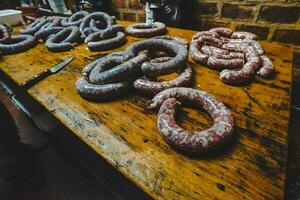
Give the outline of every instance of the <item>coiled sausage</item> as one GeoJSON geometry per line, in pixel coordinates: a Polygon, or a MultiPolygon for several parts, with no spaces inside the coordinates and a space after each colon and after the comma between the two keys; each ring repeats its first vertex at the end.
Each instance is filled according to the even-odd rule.
{"type": "Polygon", "coordinates": [[[194,153],[199,153],[215,149],[221,146],[233,136],[234,130],[234,120],[230,112],[226,106],[211,95],[203,91],[190,88],[179,87],[165,90],[157,94],[153,99],[150,108],[156,108],[160,107],[157,120],[157,127],[160,134],[166,141],[168,143],[175,148],[185,152],[194,153]],[[190,131],[184,129],[178,125],[175,119],[177,108],[180,104],[180,102],[201,106],[204,110],[208,112],[214,121],[214,125],[208,129],[200,131],[190,131]]]}
{"type": "Polygon", "coordinates": [[[149,40],[145,40],[137,42],[129,46],[123,53],[124,61],[126,61],[138,55],[139,52],[145,50],[151,50],[149,51],[157,50],[161,50],[169,52],[171,52],[176,55],[169,60],[169,61],[161,63],[156,63],[146,62],[142,64],[142,70],[145,76],[155,76],[172,73],[172,72],[176,72],[180,67],[184,65],[187,60],[188,55],[188,51],[184,46],[180,45],[176,45],[175,43],[160,39],[147,39],[149,40]]]}
{"type": "Polygon", "coordinates": [[[134,24],[128,27],[127,29],[127,33],[132,36],[136,37],[145,38],[152,37],[160,35],[164,35],[166,32],[166,27],[164,23],[159,22],[155,22],[150,24],[144,23],[140,23],[134,24]]]}

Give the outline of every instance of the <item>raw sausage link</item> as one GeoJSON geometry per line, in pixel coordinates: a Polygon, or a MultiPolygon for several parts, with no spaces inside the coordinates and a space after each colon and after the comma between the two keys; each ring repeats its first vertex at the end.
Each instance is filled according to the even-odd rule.
{"type": "Polygon", "coordinates": [[[249,39],[256,40],[257,38],[258,37],[254,34],[249,32],[236,31],[232,33],[231,38],[236,39],[249,39]]]}
{"type": "Polygon", "coordinates": [[[201,46],[206,45],[204,46],[209,45],[210,45],[221,48],[223,44],[222,40],[221,39],[210,36],[202,36],[200,37],[196,40],[192,41],[195,43],[197,43],[201,46]]]}
{"type": "Polygon", "coordinates": [[[117,32],[121,32],[125,33],[125,27],[124,27],[120,25],[113,25],[109,27],[108,27],[102,31],[99,33],[101,33],[103,38],[108,38],[117,33],[117,32]]]}
{"type": "Polygon", "coordinates": [[[94,62],[90,63],[84,67],[82,71],[82,75],[87,79],[90,79],[88,78],[90,73],[93,68],[99,64],[101,65],[104,59],[108,59],[108,58],[113,56],[114,57],[118,57],[123,58],[122,54],[124,53],[122,52],[115,52],[113,53],[108,55],[104,57],[102,57],[93,61],[94,62]]]}
{"type": "Polygon", "coordinates": [[[215,56],[221,54],[227,54],[225,55],[229,54],[229,51],[216,47],[212,46],[202,46],[200,50],[201,50],[201,52],[210,56],[215,56]]]}
{"type": "MultiPolygon", "coordinates": [[[[157,36],[152,39],[163,39],[168,41],[173,42],[177,44],[185,46],[185,48],[189,49],[189,45],[188,41],[182,38],[168,35],[163,35],[161,36],[157,36]]],[[[155,58],[162,57],[166,57],[175,56],[169,53],[171,52],[162,51],[160,50],[161,51],[154,50],[156,51],[148,51],[149,56],[155,58]]]]}
{"type": "Polygon", "coordinates": [[[235,69],[242,68],[244,63],[244,60],[239,58],[231,59],[225,59],[219,58],[212,56],[208,58],[207,65],[212,68],[216,70],[229,69],[235,69]]]}
{"type": "Polygon", "coordinates": [[[85,43],[87,43],[88,48],[92,51],[97,51],[113,49],[120,46],[126,42],[126,37],[124,33],[119,31],[125,30],[124,29],[124,28],[120,26],[116,26],[116,27],[109,30],[109,35],[107,31],[106,35],[100,32],[96,32],[91,34],[85,39],[85,43]]]}
{"type": "Polygon", "coordinates": [[[210,56],[206,54],[201,52],[201,49],[203,45],[209,44],[217,47],[221,47],[222,46],[222,42],[220,39],[209,36],[203,35],[205,36],[201,36],[197,39],[193,41],[192,42],[190,46],[190,54],[193,60],[198,63],[201,64],[206,65],[209,57],[210,56]]]}
{"type": "Polygon", "coordinates": [[[190,88],[178,87],[165,90],[157,94],[153,99],[150,108],[156,108],[160,107],[157,122],[157,127],[159,132],[166,141],[168,143],[175,148],[185,152],[195,153],[199,153],[215,149],[221,146],[233,136],[234,130],[234,120],[230,112],[224,104],[219,101],[214,97],[203,91],[190,88]],[[214,121],[214,125],[208,129],[200,131],[192,131],[186,130],[179,126],[175,120],[177,107],[180,105],[180,102],[192,104],[203,107],[204,110],[208,112],[214,121]]]}
{"type": "Polygon", "coordinates": [[[65,28],[61,27],[50,27],[48,28],[41,29],[34,34],[34,35],[36,39],[37,40],[41,39],[45,42],[47,39],[65,28]]]}
{"type": "Polygon", "coordinates": [[[260,64],[260,61],[257,53],[254,47],[252,46],[246,46],[242,48],[245,55],[247,61],[244,65],[240,70],[231,70],[227,69],[223,70],[220,74],[220,79],[224,82],[228,84],[236,85],[245,83],[251,79],[255,73],[259,68],[260,64]]]}
{"type": "Polygon", "coordinates": [[[55,16],[56,17],[47,17],[46,20],[47,18],[47,23],[44,24],[39,30],[40,30],[52,27],[59,27],[61,26],[61,22],[63,18],[64,19],[63,17],[59,17],[55,16]]]}
{"type": "Polygon", "coordinates": [[[144,23],[140,23],[134,24],[128,27],[127,29],[127,33],[132,36],[136,37],[145,38],[152,37],[165,34],[166,32],[166,27],[164,23],[158,22],[153,22],[155,23],[148,24],[144,23]]]}
{"type": "MultiPolygon", "coordinates": [[[[147,95],[151,96],[156,94],[166,89],[174,87],[181,87],[188,86],[192,83],[193,79],[193,71],[191,65],[187,64],[186,63],[185,69],[180,71],[182,71],[182,72],[178,77],[172,80],[168,81],[159,82],[153,81],[150,80],[145,77],[137,79],[134,83],[134,88],[139,92],[145,95],[147,95]]],[[[170,57],[161,57],[163,58],[159,58],[151,60],[150,62],[164,62],[171,59],[170,57]]]]}
{"type": "Polygon", "coordinates": [[[193,41],[190,46],[190,54],[193,60],[197,63],[201,64],[206,65],[209,57],[209,55],[205,54],[200,51],[202,44],[202,43],[195,41],[193,41]]]}
{"type": "Polygon", "coordinates": [[[47,23],[48,21],[47,19],[43,17],[44,18],[39,18],[37,19],[32,23],[25,29],[21,29],[20,32],[22,34],[27,34],[34,35],[34,33],[38,31],[41,27],[47,23]]]}
{"type": "Polygon", "coordinates": [[[46,41],[45,45],[47,46],[48,50],[55,52],[66,51],[71,50],[73,47],[72,43],[73,43],[79,40],[80,36],[80,34],[79,30],[77,26],[70,26],[60,31],[46,41]]]}
{"type": "Polygon", "coordinates": [[[104,84],[118,82],[123,81],[128,79],[128,77],[133,78],[137,78],[140,73],[140,68],[141,64],[148,60],[148,56],[144,54],[142,54],[131,59],[126,62],[123,63],[123,61],[122,57],[116,56],[111,56],[104,59],[97,63],[97,64],[91,71],[89,75],[89,81],[94,84],[104,84]]]}
{"type": "Polygon", "coordinates": [[[22,52],[27,50],[35,46],[36,45],[36,41],[34,37],[31,35],[17,35],[15,36],[11,36],[11,39],[7,42],[0,43],[0,51],[4,54],[13,54],[22,52]]]}
{"type": "Polygon", "coordinates": [[[234,32],[230,29],[229,28],[217,27],[218,28],[213,28],[208,31],[213,32],[219,34],[220,36],[227,37],[231,37],[231,36],[233,33],[234,32]]]}
{"type": "Polygon", "coordinates": [[[76,84],[76,88],[78,92],[82,97],[90,100],[99,101],[105,101],[119,96],[126,93],[130,88],[130,82],[122,82],[109,84],[101,85],[97,85],[89,83],[85,78],[82,77],[77,80],[76,84]]]}
{"type": "Polygon", "coordinates": [[[214,55],[214,57],[222,59],[244,59],[244,55],[243,53],[235,52],[231,52],[228,54],[218,54],[214,55]]]}
{"type": "Polygon", "coordinates": [[[111,38],[105,38],[105,39],[101,37],[101,33],[97,32],[89,35],[90,36],[94,38],[92,39],[88,42],[87,43],[88,48],[92,51],[102,51],[116,48],[122,45],[126,42],[126,37],[124,33],[122,32],[118,32],[111,38]]]}
{"type": "Polygon", "coordinates": [[[261,55],[265,54],[265,52],[263,48],[261,46],[258,41],[254,40],[250,40],[249,43],[252,43],[250,44],[254,47],[258,54],[258,55],[262,56],[261,55]]]}
{"type": "Polygon", "coordinates": [[[65,18],[61,21],[61,25],[64,27],[73,26],[80,26],[81,22],[83,21],[84,17],[88,16],[90,14],[86,11],[81,11],[74,13],[71,17],[67,18],[65,18]]]}
{"type": "Polygon", "coordinates": [[[225,83],[233,85],[237,85],[240,84],[245,83],[251,79],[255,73],[255,72],[254,68],[256,67],[256,63],[254,62],[247,62],[241,69],[237,71],[233,70],[225,69],[220,73],[220,79],[225,83]]]}
{"type": "Polygon", "coordinates": [[[249,43],[244,40],[236,39],[232,39],[234,40],[231,40],[223,44],[222,48],[228,51],[235,52],[243,52],[243,47],[249,45],[249,43]]]}
{"type": "Polygon", "coordinates": [[[260,55],[261,67],[257,73],[257,75],[263,78],[272,78],[274,76],[274,72],[275,72],[274,66],[272,62],[266,55],[262,55],[261,57],[260,55]]]}
{"type": "Polygon", "coordinates": [[[176,43],[184,46],[188,49],[189,45],[189,43],[186,39],[182,38],[169,35],[160,35],[162,36],[157,36],[153,38],[156,39],[164,39],[170,41],[172,41],[176,43]]]}
{"type": "Polygon", "coordinates": [[[169,52],[171,52],[176,55],[170,60],[166,62],[160,63],[156,63],[146,62],[142,64],[142,70],[145,76],[150,76],[150,77],[167,74],[178,71],[179,68],[184,65],[187,60],[188,55],[188,51],[184,46],[180,45],[176,45],[175,43],[160,39],[147,39],[149,40],[145,40],[137,42],[131,45],[124,51],[123,55],[124,61],[126,61],[138,55],[139,52],[145,50],[161,50],[169,52]]]}
{"type": "Polygon", "coordinates": [[[218,33],[209,31],[199,31],[201,32],[197,32],[192,38],[192,43],[194,39],[195,40],[199,39],[199,37],[204,36],[210,36],[216,38],[220,38],[220,35],[218,33]]]}

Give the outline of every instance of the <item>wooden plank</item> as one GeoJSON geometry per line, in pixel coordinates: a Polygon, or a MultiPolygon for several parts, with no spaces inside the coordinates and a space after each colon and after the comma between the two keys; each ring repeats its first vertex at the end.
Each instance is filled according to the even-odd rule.
{"type": "MultiPolygon", "coordinates": [[[[60,53],[50,53],[43,44],[39,44],[35,48],[23,53],[2,57],[0,68],[16,82],[20,83],[40,72],[65,59],[71,54],[77,58],[65,68],[57,74],[47,78],[29,90],[30,94],[89,146],[102,157],[152,197],[156,199],[282,199],[284,194],[285,170],[288,127],[290,112],[291,70],[292,48],[271,43],[261,42],[267,53],[276,66],[276,79],[266,80],[256,77],[252,84],[242,87],[236,87],[223,84],[219,79],[218,73],[206,67],[193,63],[195,71],[195,88],[204,90],[215,96],[227,105],[232,112],[237,125],[236,136],[231,144],[220,152],[213,155],[198,157],[189,157],[177,152],[164,142],[158,133],[156,127],[156,112],[147,110],[146,105],[150,99],[132,92],[124,98],[110,102],[100,103],[90,102],[83,99],[77,94],[74,85],[83,67],[90,62],[89,57],[103,52],[90,52],[85,45],[78,45],[73,51],[60,53]]],[[[178,118],[181,125],[187,129],[197,130],[209,127],[213,122],[206,114],[189,107],[183,108],[178,118]]],[[[190,41],[194,31],[169,28],[169,34],[186,38],[190,41]]],[[[127,44],[113,51],[119,51],[125,49],[127,45],[140,39],[129,37],[127,44]]],[[[128,26],[129,22],[119,22],[128,26]]]]}

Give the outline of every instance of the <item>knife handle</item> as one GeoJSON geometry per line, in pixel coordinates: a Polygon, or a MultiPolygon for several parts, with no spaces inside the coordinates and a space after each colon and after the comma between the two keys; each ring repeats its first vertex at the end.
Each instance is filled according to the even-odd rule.
{"type": "Polygon", "coordinates": [[[51,74],[50,70],[48,69],[45,70],[29,79],[29,80],[24,81],[20,86],[25,90],[27,90],[37,83],[51,74]]]}

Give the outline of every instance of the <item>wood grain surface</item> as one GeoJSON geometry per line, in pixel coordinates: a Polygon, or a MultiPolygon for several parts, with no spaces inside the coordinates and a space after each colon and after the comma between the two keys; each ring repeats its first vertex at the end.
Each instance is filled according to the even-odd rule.
{"type": "MultiPolygon", "coordinates": [[[[290,111],[291,72],[292,48],[271,43],[261,42],[276,68],[276,77],[271,80],[265,80],[258,77],[249,85],[240,87],[226,85],[220,81],[218,72],[192,62],[195,72],[195,79],[194,88],[206,91],[215,96],[225,104],[232,112],[237,126],[233,141],[223,148],[208,155],[188,156],[174,150],[160,137],[156,128],[157,111],[149,111],[146,107],[151,98],[144,97],[133,92],[120,99],[109,102],[90,102],[81,98],[75,88],[75,82],[80,75],[82,68],[90,62],[94,55],[110,52],[90,52],[83,43],[70,52],[52,53],[41,43],[34,48],[23,53],[1,57],[0,68],[18,84],[47,69],[72,55],[77,58],[58,73],[47,78],[28,91],[37,101],[52,113],[76,135],[113,166],[144,191],[155,199],[238,199],[283,199],[284,193],[285,171],[288,127],[290,111]]],[[[178,117],[179,123],[185,128],[195,130],[203,129],[212,125],[212,119],[205,113],[190,107],[184,107],[178,117]]],[[[168,34],[185,38],[190,41],[195,31],[168,28],[168,34]]],[[[125,49],[127,45],[138,40],[137,38],[127,37],[127,44],[112,51],[119,51],[125,49]]],[[[127,26],[130,22],[118,22],[127,26]]]]}

